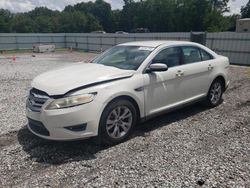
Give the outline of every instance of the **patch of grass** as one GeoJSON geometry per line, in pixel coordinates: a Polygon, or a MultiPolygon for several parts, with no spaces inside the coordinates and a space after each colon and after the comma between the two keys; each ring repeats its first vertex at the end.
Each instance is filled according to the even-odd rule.
{"type": "Polygon", "coordinates": [[[30,49],[15,49],[11,50],[0,50],[0,54],[9,54],[24,53],[30,53],[33,51],[30,49]]]}
{"type": "Polygon", "coordinates": [[[245,70],[245,74],[249,76],[250,76],[250,68],[248,68],[245,70]]]}

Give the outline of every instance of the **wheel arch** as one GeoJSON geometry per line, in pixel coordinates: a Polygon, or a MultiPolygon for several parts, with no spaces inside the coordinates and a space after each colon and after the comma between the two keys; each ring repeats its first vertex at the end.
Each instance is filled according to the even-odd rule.
{"type": "Polygon", "coordinates": [[[223,87],[223,93],[226,89],[226,80],[224,76],[222,75],[217,75],[217,77],[215,77],[215,78],[211,84],[216,80],[218,80],[222,81],[223,87]]]}
{"type": "Polygon", "coordinates": [[[130,101],[134,106],[136,110],[137,116],[137,122],[139,122],[141,118],[141,111],[137,101],[132,97],[128,95],[121,95],[117,96],[111,99],[105,106],[104,111],[106,107],[113,102],[117,100],[120,100],[121,99],[130,101]]]}

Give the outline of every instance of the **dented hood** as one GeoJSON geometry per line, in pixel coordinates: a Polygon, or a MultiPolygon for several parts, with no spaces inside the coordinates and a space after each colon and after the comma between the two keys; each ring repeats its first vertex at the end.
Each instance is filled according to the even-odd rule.
{"type": "Polygon", "coordinates": [[[131,70],[124,70],[113,67],[101,65],[102,64],[84,63],[75,63],[75,64],[46,72],[36,77],[32,82],[32,87],[40,90],[45,92],[50,95],[62,95],[68,92],[77,88],[83,87],[88,85],[101,83],[107,81],[132,76],[135,71],[131,70]]]}

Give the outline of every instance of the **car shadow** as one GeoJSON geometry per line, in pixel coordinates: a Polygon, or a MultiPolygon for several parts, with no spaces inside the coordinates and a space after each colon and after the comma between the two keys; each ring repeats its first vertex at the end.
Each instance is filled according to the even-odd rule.
{"type": "MultiPolygon", "coordinates": [[[[94,138],[84,140],[74,141],[51,141],[42,139],[34,135],[28,130],[27,125],[19,130],[17,136],[19,144],[20,144],[25,152],[29,154],[30,159],[39,163],[41,163],[57,165],[73,161],[92,160],[96,158],[95,154],[112,146],[104,146],[96,143],[94,138]]],[[[158,116],[136,126],[135,130],[130,139],[140,136],[145,136],[152,131],[161,127],[166,126],[177,121],[190,117],[194,115],[202,112],[209,109],[198,103],[193,105],[186,107],[182,109],[171,112],[158,116]]]]}
{"type": "Polygon", "coordinates": [[[136,128],[135,133],[135,137],[138,136],[147,136],[149,132],[153,131],[161,127],[166,126],[172,123],[185,119],[194,115],[202,112],[208,110],[208,107],[207,107],[200,102],[189,106],[187,106],[183,108],[172,111],[167,113],[167,112],[163,114],[150,119],[144,122],[139,124],[136,128]]]}

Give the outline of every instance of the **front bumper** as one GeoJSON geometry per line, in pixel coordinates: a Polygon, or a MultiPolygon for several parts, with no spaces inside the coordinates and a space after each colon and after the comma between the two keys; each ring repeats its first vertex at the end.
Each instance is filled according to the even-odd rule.
{"type": "Polygon", "coordinates": [[[54,140],[72,140],[88,138],[94,136],[98,136],[98,127],[101,114],[102,110],[102,104],[96,101],[92,101],[91,103],[69,108],[53,110],[45,110],[45,106],[50,102],[46,102],[43,106],[40,112],[35,112],[30,109],[26,106],[26,114],[29,122],[28,125],[28,129],[34,134],[45,139],[54,140]],[[78,126],[82,127],[82,129],[77,128],[78,126]],[[77,129],[73,128],[71,127],[75,127],[77,129]]]}

